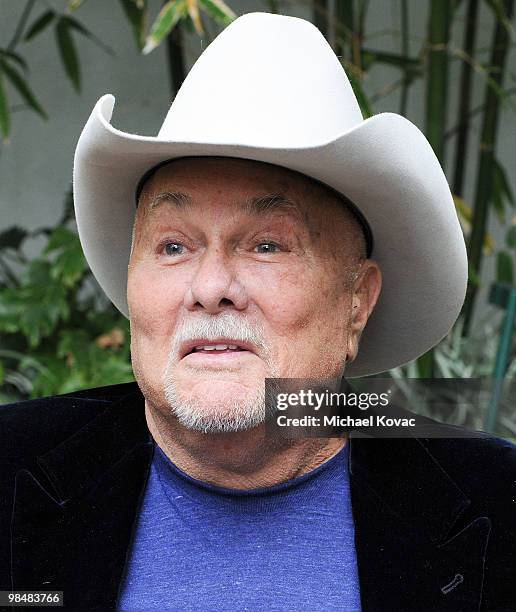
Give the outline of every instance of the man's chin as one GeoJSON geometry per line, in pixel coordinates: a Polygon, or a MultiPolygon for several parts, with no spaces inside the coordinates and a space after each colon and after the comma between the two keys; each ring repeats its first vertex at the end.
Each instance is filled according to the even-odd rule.
{"type": "Polygon", "coordinates": [[[248,410],[237,410],[233,409],[229,410],[225,407],[212,406],[208,409],[190,405],[179,405],[174,407],[173,411],[180,424],[187,429],[208,434],[233,433],[246,431],[259,426],[264,422],[264,409],[248,410]]]}
{"type": "Polygon", "coordinates": [[[171,409],[182,425],[190,429],[210,433],[215,433],[243,431],[257,426],[263,422],[265,418],[264,395],[263,390],[257,386],[253,388],[245,387],[239,383],[222,380],[211,380],[196,384],[189,388],[178,387],[171,385],[166,389],[166,398],[171,409]]]}

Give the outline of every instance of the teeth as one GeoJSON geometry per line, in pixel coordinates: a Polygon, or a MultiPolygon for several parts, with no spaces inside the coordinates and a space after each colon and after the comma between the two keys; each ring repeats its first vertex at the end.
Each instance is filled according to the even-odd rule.
{"type": "Polygon", "coordinates": [[[222,351],[220,350],[225,350],[229,349],[231,350],[235,350],[239,347],[237,345],[229,344],[231,345],[223,344],[218,344],[216,345],[210,345],[196,346],[195,349],[197,351],[204,350],[208,351],[217,350],[222,351]]]}

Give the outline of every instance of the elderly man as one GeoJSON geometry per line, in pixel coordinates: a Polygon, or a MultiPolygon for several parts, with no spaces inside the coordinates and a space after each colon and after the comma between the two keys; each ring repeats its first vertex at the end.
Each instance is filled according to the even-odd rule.
{"type": "Polygon", "coordinates": [[[510,444],[493,438],[431,439],[287,438],[267,435],[265,379],[332,379],[378,373],[417,357],[440,340],[455,321],[463,299],[467,272],[464,244],[445,177],[424,136],[406,119],[387,113],[364,121],[344,71],[319,32],[303,20],[252,13],[233,22],[200,57],[176,98],[157,139],[125,134],[109,125],[113,98],[101,98],[82,133],[75,160],[74,187],[79,233],[88,262],[108,297],[131,319],[132,361],[137,384],[102,388],[5,407],[1,414],[8,450],[2,482],[5,500],[1,574],[3,589],[63,592],[64,606],[71,610],[454,610],[515,610],[515,450],[510,444]]]}

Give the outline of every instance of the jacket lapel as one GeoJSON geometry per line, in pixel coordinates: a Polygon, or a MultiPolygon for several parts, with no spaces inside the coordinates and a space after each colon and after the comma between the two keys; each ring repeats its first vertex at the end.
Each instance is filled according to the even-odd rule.
{"type": "MultiPolygon", "coordinates": [[[[75,610],[115,610],[124,569],[152,457],[152,440],[145,421],[143,397],[138,391],[115,403],[71,437],[38,459],[38,468],[17,472],[12,523],[12,589],[64,590],[64,605],[75,610]]],[[[476,611],[480,607],[485,555],[490,528],[490,519],[468,515],[470,501],[417,439],[367,439],[351,437],[350,444],[350,481],[363,612],[381,610],[476,611]]]]}
{"type": "Polygon", "coordinates": [[[488,517],[476,517],[468,513],[470,501],[445,472],[419,440],[413,438],[399,439],[378,439],[356,438],[351,437],[350,444],[350,479],[358,565],[363,609],[367,611],[385,610],[418,611],[476,611],[480,609],[485,555],[491,523],[488,517]]]}
{"type": "Polygon", "coordinates": [[[118,593],[139,505],[148,473],[152,454],[152,441],[145,422],[143,399],[139,392],[119,401],[57,447],[38,458],[38,467],[34,471],[22,470],[17,473],[12,524],[12,573],[13,589],[63,590],[64,607],[75,610],[115,610],[118,593]]]}

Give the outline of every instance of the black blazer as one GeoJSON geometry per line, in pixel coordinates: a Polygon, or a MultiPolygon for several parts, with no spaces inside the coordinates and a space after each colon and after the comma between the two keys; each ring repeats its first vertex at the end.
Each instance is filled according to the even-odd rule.
{"type": "MultiPolygon", "coordinates": [[[[63,590],[65,610],[115,610],[139,505],[149,471],[153,442],[145,422],[143,398],[136,384],[131,383],[3,406],[0,410],[2,440],[0,538],[0,590],[63,590]]],[[[516,611],[516,447],[498,438],[462,439],[350,439],[350,481],[363,612],[516,611]]]]}

